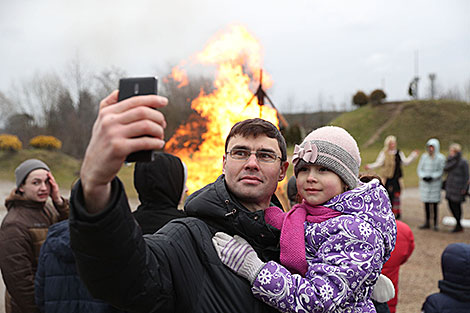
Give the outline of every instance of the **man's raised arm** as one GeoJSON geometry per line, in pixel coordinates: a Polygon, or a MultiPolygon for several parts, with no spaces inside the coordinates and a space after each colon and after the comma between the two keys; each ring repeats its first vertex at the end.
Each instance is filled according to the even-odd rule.
{"type": "Polygon", "coordinates": [[[98,116],[94,124],[91,138],[86,151],[80,174],[82,187],[87,211],[91,213],[97,213],[103,210],[109,201],[111,192],[111,182],[119,171],[127,155],[135,151],[159,149],[164,146],[164,130],[166,123],[163,113],[153,109],[163,107],[168,103],[166,98],[155,95],[148,95],[132,97],[117,103],[118,93],[117,90],[101,101],[98,116]]]}

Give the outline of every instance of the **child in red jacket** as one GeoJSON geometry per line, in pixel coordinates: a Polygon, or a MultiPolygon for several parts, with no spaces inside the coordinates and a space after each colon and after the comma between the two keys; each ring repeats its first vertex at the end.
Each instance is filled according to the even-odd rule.
{"type": "Polygon", "coordinates": [[[382,270],[382,274],[388,277],[392,282],[394,286],[395,290],[395,297],[387,302],[391,313],[395,313],[398,300],[398,286],[399,272],[400,266],[406,262],[411,255],[413,251],[415,246],[413,233],[408,225],[398,219],[396,222],[397,226],[397,238],[395,248],[391,254],[390,258],[384,265],[382,270]]]}

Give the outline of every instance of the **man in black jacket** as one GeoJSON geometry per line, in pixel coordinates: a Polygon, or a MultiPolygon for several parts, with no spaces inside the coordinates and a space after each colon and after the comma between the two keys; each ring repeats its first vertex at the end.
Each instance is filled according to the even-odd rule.
{"type": "Polygon", "coordinates": [[[80,274],[92,295],[130,312],[277,312],[252,296],[249,283],[222,264],[210,242],[214,233],[220,231],[244,237],[254,248],[262,260],[279,260],[279,231],[264,222],[263,209],[273,204],[281,206],[274,195],[278,182],[284,179],[288,165],[284,138],[273,124],[260,119],[248,120],[235,124],[226,140],[223,161],[223,174],[215,182],[192,194],[186,202],[185,209],[189,217],[172,221],[154,234],[143,236],[131,215],[123,184],[115,177],[128,153],[140,150],[159,149],[163,147],[163,131],[166,125],[163,114],[153,108],[163,107],[168,102],[165,98],[153,95],[133,97],[117,103],[117,90],[101,102],[99,112],[81,170],[81,179],[73,188],[71,197],[72,215],[70,222],[71,240],[80,274]]]}

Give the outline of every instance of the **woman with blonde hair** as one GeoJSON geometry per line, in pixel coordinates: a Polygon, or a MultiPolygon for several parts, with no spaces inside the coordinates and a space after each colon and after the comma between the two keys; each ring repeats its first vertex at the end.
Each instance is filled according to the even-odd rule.
{"type": "Polygon", "coordinates": [[[400,179],[402,176],[402,164],[406,166],[408,165],[416,159],[419,151],[417,150],[412,151],[408,157],[401,151],[397,149],[397,140],[395,136],[391,135],[386,137],[384,144],[384,148],[381,150],[374,163],[368,164],[364,167],[367,170],[375,169],[380,167],[380,171],[379,174],[386,189],[389,195],[390,200],[392,204],[392,210],[398,220],[401,215],[400,204],[400,198],[401,190],[400,179]]]}

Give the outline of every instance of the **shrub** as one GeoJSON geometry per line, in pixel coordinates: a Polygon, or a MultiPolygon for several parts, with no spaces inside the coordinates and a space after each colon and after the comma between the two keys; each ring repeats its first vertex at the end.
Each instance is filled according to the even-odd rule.
{"type": "Polygon", "coordinates": [[[30,140],[30,146],[41,149],[57,150],[61,149],[62,145],[62,142],[58,139],[52,136],[45,136],[41,135],[35,137],[30,140]]]}
{"type": "Polygon", "coordinates": [[[353,102],[355,105],[362,106],[366,105],[369,101],[369,99],[365,93],[361,91],[358,91],[353,97],[353,102]]]}
{"type": "Polygon", "coordinates": [[[382,103],[382,100],[386,98],[386,95],[383,90],[379,89],[377,89],[373,91],[370,96],[370,99],[373,104],[377,104],[382,103]]]}
{"type": "Polygon", "coordinates": [[[14,151],[18,151],[22,149],[22,143],[17,136],[13,135],[5,134],[0,134],[0,150],[14,151]]]}

